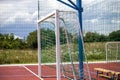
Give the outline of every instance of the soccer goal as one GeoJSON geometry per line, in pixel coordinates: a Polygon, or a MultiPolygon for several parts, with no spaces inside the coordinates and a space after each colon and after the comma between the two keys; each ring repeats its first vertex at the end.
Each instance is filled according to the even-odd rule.
{"type": "MultiPolygon", "coordinates": [[[[77,13],[72,11],[61,11],[55,10],[55,11],[42,18],[39,20],[38,21],[38,58],[39,64],[38,69],[39,75],[41,78],[45,78],[50,77],[57,78],[57,80],[61,80],[61,78],[66,78],[70,80],[77,80],[80,78],[79,75],[79,68],[78,47],[78,41],[79,25],[77,13]]],[[[88,66],[86,66],[87,63],[85,62],[84,72],[85,78],[89,78],[89,71],[88,66]]],[[[86,59],[85,61],[87,61],[86,59]]]]}
{"type": "Polygon", "coordinates": [[[120,42],[107,42],[106,45],[106,59],[107,63],[109,61],[120,61],[120,42]]]}
{"type": "Polygon", "coordinates": [[[113,70],[114,69],[116,71],[120,70],[120,66],[119,68],[120,64],[120,42],[107,42],[106,45],[106,61],[108,65],[108,69],[109,68],[113,70]]]}

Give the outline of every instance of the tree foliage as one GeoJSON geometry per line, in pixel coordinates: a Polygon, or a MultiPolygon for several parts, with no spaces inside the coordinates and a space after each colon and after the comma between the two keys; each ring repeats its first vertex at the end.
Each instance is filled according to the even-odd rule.
{"type": "Polygon", "coordinates": [[[30,33],[29,34],[27,38],[27,44],[28,48],[37,48],[37,31],[34,31],[30,33]]]}
{"type": "Polygon", "coordinates": [[[15,40],[14,35],[13,33],[9,34],[1,34],[0,32],[0,49],[21,49],[25,48],[26,43],[25,45],[25,43],[22,39],[16,38],[15,40]]]}
{"type": "Polygon", "coordinates": [[[109,34],[109,39],[112,41],[120,41],[120,30],[116,31],[114,31],[109,34]]]}
{"type": "Polygon", "coordinates": [[[102,34],[101,34],[94,32],[87,32],[85,36],[84,37],[84,41],[87,42],[102,42],[109,41],[109,36],[102,34]]]}
{"type": "Polygon", "coordinates": [[[103,42],[108,41],[108,36],[94,32],[87,32],[85,36],[84,37],[84,41],[87,42],[103,42]]]}
{"type": "MultiPolygon", "coordinates": [[[[25,42],[24,40],[17,38],[15,40],[15,37],[13,33],[9,34],[1,34],[0,32],[0,49],[21,49],[30,48],[34,49],[37,48],[37,30],[34,31],[29,33],[28,37],[27,38],[25,42]]],[[[84,37],[84,41],[87,42],[98,42],[113,41],[120,41],[120,30],[116,31],[114,31],[109,34],[108,36],[103,34],[101,34],[94,32],[87,32],[85,36],[84,37]]],[[[41,39],[41,47],[44,48],[47,46],[49,46],[49,44],[47,44],[48,42],[52,45],[54,46],[56,42],[55,39],[55,32],[53,30],[47,29],[43,29],[42,27],[41,32],[41,34],[39,35],[44,36],[41,39]]],[[[60,40],[62,43],[60,44],[66,44],[67,41],[66,38],[67,37],[66,34],[70,37],[75,40],[73,40],[76,44],[78,41],[78,37],[73,35],[70,33],[66,31],[66,32],[65,34],[65,30],[62,28],[60,28],[60,40]]]]}
{"type": "Polygon", "coordinates": [[[84,38],[84,40],[87,42],[95,42],[93,41],[97,42],[99,37],[99,34],[97,33],[90,32],[86,33],[86,36],[84,38]]]}

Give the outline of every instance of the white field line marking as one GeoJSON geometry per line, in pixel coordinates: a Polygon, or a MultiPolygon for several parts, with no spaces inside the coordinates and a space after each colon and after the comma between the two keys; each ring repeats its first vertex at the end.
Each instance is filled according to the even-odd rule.
{"type": "MultiPolygon", "coordinates": [[[[4,67],[17,66],[38,66],[37,62],[36,64],[6,64],[0,65],[0,67],[4,67]]],[[[88,64],[93,64],[96,63],[94,64],[105,63],[109,63],[116,62],[120,62],[120,60],[112,60],[110,61],[88,61],[88,64]]],[[[40,65],[56,65],[56,63],[43,63],[40,65]]],[[[71,64],[71,62],[62,62],[64,63],[60,63],[63,64],[71,64]]],[[[79,62],[72,62],[75,64],[79,64],[79,62]]],[[[87,63],[85,62],[84,62],[85,64],[87,63]]]]}
{"type": "Polygon", "coordinates": [[[41,80],[45,80],[42,78],[41,78],[31,70],[28,68],[24,66],[23,66],[25,69],[37,77],[41,80]]]}
{"type": "Polygon", "coordinates": [[[24,66],[22,65],[27,66],[37,66],[39,64],[2,64],[4,65],[0,65],[0,67],[5,67],[18,66],[24,66]]]}
{"type": "Polygon", "coordinates": [[[31,76],[31,74],[23,75],[18,75],[20,74],[16,75],[18,74],[12,75],[8,75],[4,74],[6,75],[0,75],[0,77],[22,77],[27,76],[31,76]]]}

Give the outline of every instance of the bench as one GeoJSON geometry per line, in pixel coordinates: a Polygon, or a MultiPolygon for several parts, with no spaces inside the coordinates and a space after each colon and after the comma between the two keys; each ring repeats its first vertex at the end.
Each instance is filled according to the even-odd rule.
{"type": "Polygon", "coordinates": [[[94,68],[94,69],[97,73],[97,79],[98,77],[98,76],[107,78],[111,80],[120,80],[120,72],[118,72],[114,71],[101,68],[94,68]]]}

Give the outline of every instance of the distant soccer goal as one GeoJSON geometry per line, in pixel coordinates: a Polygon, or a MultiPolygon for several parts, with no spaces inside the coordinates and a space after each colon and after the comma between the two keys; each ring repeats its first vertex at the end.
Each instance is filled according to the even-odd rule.
{"type": "Polygon", "coordinates": [[[119,64],[120,66],[120,42],[107,42],[106,45],[106,61],[108,65],[108,68],[113,69],[114,66],[114,69],[118,69],[118,67],[120,71],[119,64]]]}
{"type": "Polygon", "coordinates": [[[120,61],[120,42],[107,42],[106,45],[106,60],[107,62],[112,61],[120,61]]]}
{"type": "MultiPolygon", "coordinates": [[[[39,75],[41,78],[52,77],[54,78],[55,77],[59,80],[62,78],[66,78],[70,80],[77,80],[80,78],[79,75],[80,70],[79,68],[78,47],[78,41],[79,25],[77,13],[72,11],[61,11],[55,10],[55,11],[42,18],[39,20],[38,21],[38,58],[39,64],[38,69],[39,75]]],[[[89,78],[88,76],[90,75],[87,63],[88,62],[85,62],[84,71],[84,78],[89,78]]],[[[85,56],[85,61],[88,61],[86,59],[86,57],[85,56]]]]}

